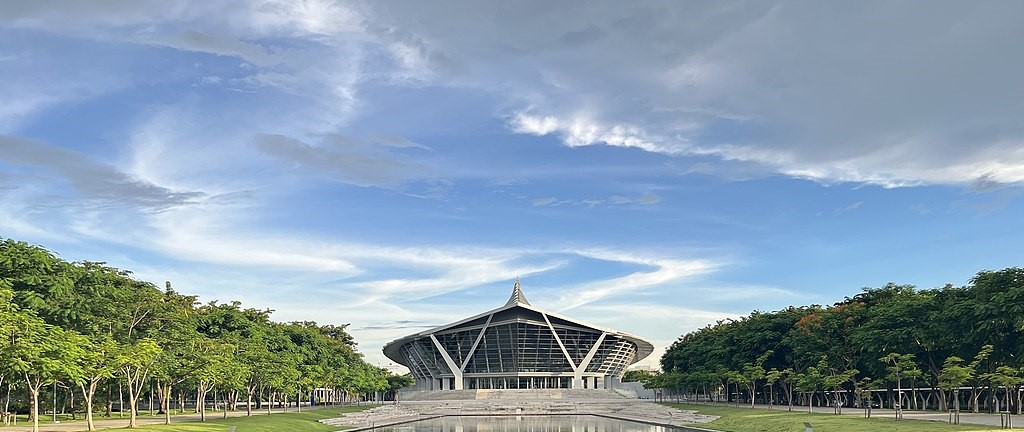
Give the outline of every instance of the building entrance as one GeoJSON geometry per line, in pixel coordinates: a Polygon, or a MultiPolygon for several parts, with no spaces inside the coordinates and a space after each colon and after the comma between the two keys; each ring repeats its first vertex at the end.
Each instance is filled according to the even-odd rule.
{"type": "Polygon", "coordinates": [[[465,378],[465,389],[566,389],[571,388],[571,377],[482,377],[480,378],[465,378]]]}

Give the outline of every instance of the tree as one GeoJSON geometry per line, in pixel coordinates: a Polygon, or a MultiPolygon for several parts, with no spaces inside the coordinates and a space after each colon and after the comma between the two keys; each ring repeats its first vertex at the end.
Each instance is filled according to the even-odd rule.
{"type": "Polygon", "coordinates": [[[747,385],[750,392],[750,400],[751,408],[754,407],[756,397],[756,385],[758,380],[765,378],[765,370],[763,364],[774,352],[770,350],[760,356],[753,362],[744,365],[740,380],[747,385]]]}
{"type": "Polygon", "coordinates": [[[819,367],[812,366],[807,368],[805,372],[794,375],[796,390],[805,394],[807,401],[808,414],[812,412],[812,403],[813,394],[822,386],[824,378],[822,371],[819,367]]]}
{"type": "Polygon", "coordinates": [[[972,389],[971,400],[971,406],[972,412],[979,413],[979,404],[978,399],[982,393],[978,388],[982,385],[981,382],[984,375],[982,369],[990,356],[994,348],[992,345],[984,345],[979,351],[969,365],[971,372],[971,376],[970,380],[972,389]]]}
{"type": "Polygon", "coordinates": [[[964,365],[964,360],[955,356],[950,356],[945,361],[940,375],[939,386],[945,392],[952,392],[953,400],[953,404],[951,410],[950,423],[959,424],[960,401],[959,400],[959,390],[973,375],[972,367],[964,365]]]}
{"type": "Polygon", "coordinates": [[[799,376],[792,368],[787,368],[781,371],[781,379],[786,389],[786,396],[788,407],[788,411],[792,412],[793,404],[793,393],[795,384],[798,382],[799,376]]]}
{"type": "Polygon", "coordinates": [[[843,386],[845,383],[853,381],[854,377],[860,372],[856,369],[846,369],[829,367],[824,358],[817,365],[818,370],[825,371],[822,380],[822,385],[826,388],[831,388],[834,402],[834,412],[838,415],[842,413],[843,400],[842,402],[843,386]]]}
{"type": "Polygon", "coordinates": [[[650,379],[654,374],[654,372],[649,370],[627,370],[623,375],[622,382],[636,382],[645,383],[645,381],[650,379]]]}
{"type": "Polygon", "coordinates": [[[870,377],[863,377],[855,386],[855,391],[863,409],[865,418],[871,418],[872,402],[872,392],[877,388],[877,384],[873,382],[870,377]]]}
{"type": "Polygon", "coordinates": [[[902,419],[903,395],[901,380],[905,378],[918,378],[924,375],[917,366],[912,354],[889,353],[878,360],[887,365],[887,378],[891,381],[895,381],[897,386],[897,400],[895,405],[896,411],[896,419],[902,419]]]}
{"type": "Polygon", "coordinates": [[[129,428],[134,428],[138,426],[137,421],[138,408],[137,403],[151,371],[162,350],[160,346],[152,339],[146,338],[130,344],[119,344],[117,360],[116,360],[129,392],[129,428]]]}
{"type": "Polygon", "coordinates": [[[780,371],[774,368],[766,372],[764,377],[765,379],[765,392],[767,395],[767,401],[769,409],[773,409],[774,401],[774,384],[782,378],[784,374],[784,371],[780,371]]]}
{"type": "Polygon", "coordinates": [[[1005,407],[1005,412],[1010,412],[1013,400],[1011,396],[1012,392],[1020,393],[1015,391],[1024,379],[1020,369],[1004,365],[996,368],[994,372],[985,374],[985,378],[994,384],[992,391],[995,392],[998,387],[1002,387],[1004,391],[1004,398],[1003,403],[1005,407]]]}
{"type": "Polygon", "coordinates": [[[415,385],[415,378],[410,374],[405,374],[401,375],[389,375],[387,379],[389,391],[393,393],[395,402],[399,400],[398,391],[403,388],[409,387],[415,385]]]}
{"type": "Polygon", "coordinates": [[[99,336],[94,340],[85,339],[87,344],[80,358],[82,370],[81,379],[77,382],[85,403],[85,414],[87,430],[92,431],[96,429],[93,418],[93,404],[96,391],[101,381],[112,377],[118,369],[117,358],[117,343],[109,336],[99,336]]]}
{"type": "MultiPolygon", "coordinates": [[[[735,371],[729,371],[727,374],[727,380],[735,385],[737,393],[740,393],[740,386],[748,387],[749,388],[753,388],[754,384],[751,378],[741,372],[735,371]]],[[[753,408],[753,395],[751,395],[751,405],[753,408]]],[[[727,384],[726,391],[730,390],[729,389],[727,384]]],[[[737,398],[737,404],[739,403],[738,396],[737,398]]]]}
{"type": "Polygon", "coordinates": [[[230,382],[235,368],[234,355],[234,346],[212,339],[203,337],[198,340],[195,349],[200,354],[199,359],[200,363],[198,368],[192,373],[197,383],[197,403],[202,422],[206,420],[205,400],[207,395],[219,385],[230,382]]]}
{"type": "Polygon", "coordinates": [[[30,410],[33,423],[33,431],[39,431],[39,396],[41,387],[63,379],[78,381],[82,379],[83,373],[80,363],[83,355],[81,335],[45,323],[31,313],[22,313],[15,317],[15,326],[19,329],[12,334],[7,347],[10,353],[10,369],[23,377],[30,396],[30,410]]]}

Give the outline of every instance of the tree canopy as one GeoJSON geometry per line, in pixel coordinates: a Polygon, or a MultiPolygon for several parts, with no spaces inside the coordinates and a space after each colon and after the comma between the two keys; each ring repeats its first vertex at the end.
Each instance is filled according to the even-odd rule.
{"type": "MultiPolygon", "coordinates": [[[[800,391],[811,392],[827,389],[871,394],[857,385],[866,377],[872,380],[872,387],[887,384],[890,389],[945,391],[935,402],[944,410],[949,399],[959,400],[958,388],[972,386],[972,405],[976,411],[981,389],[1007,389],[1001,403],[1020,411],[1022,404],[1017,391],[1023,385],[1024,343],[1024,269],[1014,267],[996,271],[981,271],[967,285],[922,289],[907,285],[889,284],[879,288],[864,288],[860,293],[828,306],[817,305],[793,306],[774,312],[755,311],[738,319],[728,319],[683,335],[669,347],[660,361],[665,373],[689,375],[715,374],[723,382],[746,385],[750,394],[754,393],[751,382],[761,379],[761,370],[791,370],[795,377],[792,381],[800,391]],[[976,359],[969,365],[962,359],[976,359]]],[[[1000,397],[1001,391],[988,391],[990,407],[1000,397]]],[[[896,403],[917,404],[917,398],[906,400],[896,395],[896,403]]]]}
{"type": "MultiPolygon", "coordinates": [[[[144,392],[155,391],[169,424],[170,401],[176,394],[181,400],[186,390],[203,402],[210,393],[219,393],[222,403],[233,406],[243,399],[251,413],[252,404],[290,399],[309,400],[308,394],[315,388],[348,398],[390,389],[405,380],[389,380],[390,372],[365,363],[345,325],[310,322],[278,323],[271,319],[272,311],[245,308],[238,301],[199,303],[196,297],[178,293],[167,282],[163,290],[148,282],[134,279],[129,271],[113,268],[102,262],[67,262],[44,248],[0,237],[0,350],[0,385],[7,385],[15,397],[25,394],[32,414],[38,413],[39,394],[49,384],[60,382],[77,391],[85,401],[87,425],[92,429],[93,400],[101,393],[109,395],[112,388],[127,391],[127,409],[134,427],[138,402],[144,392]]],[[[207,403],[196,403],[196,409],[203,413],[207,403]]]]}

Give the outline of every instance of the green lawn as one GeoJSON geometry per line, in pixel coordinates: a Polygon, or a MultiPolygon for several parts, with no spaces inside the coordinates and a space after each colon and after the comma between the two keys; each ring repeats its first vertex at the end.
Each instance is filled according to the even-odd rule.
{"type": "Polygon", "coordinates": [[[888,431],[911,432],[954,431],[980,431],[997,430],[997,427],[974,425],[952,425],[939,422],[916,420],[905,420],[897,421],[891,418],[865,418],[853,416],[840,416],[818,413],[811,414],[804,412],[789,412],[785,408],[773,410],[682,404],[670,403],[666,405],[681,409],[696,411],[701,414],[722,416],[721,418],[699,427],[730,432],[801,432],[805,430],[802,422],[810,422],[816,432],[865,432],[888,431]]]}
{"type": "Polygon", "coordinates": [[[263,414],[250,417],[220,418],[210,419],[205,422],[181,422],[168,425],[152,425],[140,427],[140,430],[187,432],[226,432],[230,426],[236,426],[236,432],[274,432],[337,431],[345,427],[329,426],[316,422],[321,419],[341,417],[345,413],[361,411],[375,407],[375,405],[366,405],[319,409],[297,413],[293,412],[268,415],[263,414]]]}

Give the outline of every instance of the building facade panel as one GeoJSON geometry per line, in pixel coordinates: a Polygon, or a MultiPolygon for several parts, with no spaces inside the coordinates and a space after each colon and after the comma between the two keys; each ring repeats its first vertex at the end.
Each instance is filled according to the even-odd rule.
{"type": "Polygon", "coordinates": [[[444,326],[398,339],[384,346],[384,353],[391,359],[408,367],[417,381],[417,387],[425,390],[548,388],[604,388],[613,380],[620,379],[627,367],[649,355],[654,348],[650,343],[635,336],[585,323],[536,308],[527,301],[517,280],[511,296],[505,306],[444,326]]]}

